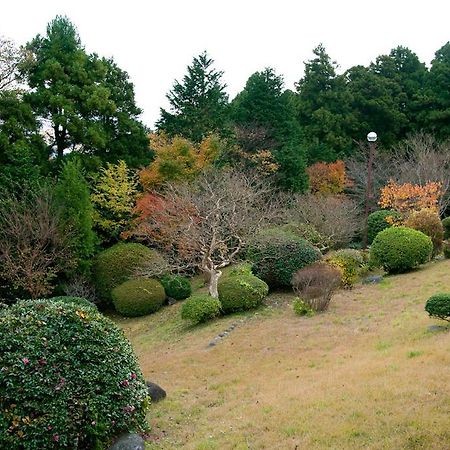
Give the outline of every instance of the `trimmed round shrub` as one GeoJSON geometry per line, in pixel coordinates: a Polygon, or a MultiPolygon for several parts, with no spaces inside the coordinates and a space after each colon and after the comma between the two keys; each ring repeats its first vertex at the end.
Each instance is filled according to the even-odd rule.
{"type": "Polygon", "coordinates": [[[404,227],[391,227],[380,232],[376,237],[372,244],[370,251],[371,266],[381,267],[389,273],[400,273],[414,268],[429,261],[431,257],[433,249],[431,238],[419,231],[404,227]]]}
{"type": "Polygon", "coordinates": [[[218,290],[220,302],[224,313],[228,313],[255,308],[261,304],[263,300],[267,295],[269,290],[268,284],[252,274],[248,275],[239,275],[227,277],[223,279],[219,279],[218,290]]]}
{"type": "Polygon", "coordinates": [[[450,257],[450,241],[444,241],[443,244],[443,253],[445,257],[445,258],[449,259],[450,257]]]}
{"type": "Polygon", "coordinates": [[[182,319],[187,320],[195,324],[202,323],[219,316],[221,312],[221,304],[219,300],[206,294],[196,294],[185,300],[181,309],[181,315],[182,319]]]}
{"type": "Polygon", "coordinates": [[[263,280],[271,287],[290,287],[293,274],[298,270],[320,259],[321,255],[319,251],[309,242],[291,233],[272,229],[257,235],[250,244],[247,253],[247,257],[253,264],[252,269],[255,275],[263,280]]]}
{"type": "Polygon", "coordinates": [[[167,296],[176,300],[182,300],[187,298],[191,295],[192,291],[190,280],[184,277],[177,275],[169,275],[169,274],[162,277],[160,281],[164,288],[167,296]]]}
{"type": "Polygon", "coordinates": [[[360,251],[353,249],[342,249],[328,254],[325,259],[326,259],[327,264],[339,270],[341,274],[341,278],[342,286],[346,288],[351,288],[358,280],[360,271],[364,264],[364,257],[360,251]]]}
{"type": "Polygon", "coordinates": [[[431,238],[433,245],[433,255],[437,255],[441,252],[444,235],[444,228],[437,212],[433,210],[424,208],[418,211],[413,211],[405,222],[405,226],[422,232],[431,238]]]}
{"type": "Polygon", "coordinates": [[[27,449],[32,450],[57,448],[75,450],[107,448],[113,438],[125,432],[141,432],[147,429],[146,413],[148,405],[148,392],[136,358],[131,346],[120,329],[110,320],[92,308],[49,300],[26,300],[0,311],[0,449],[27,449]]]}
{"type": "Polygon", "coordinates": [[[60,296],[58,297],[53,297],[49,299],[50,301],[59,302],[66,304],[91,308],[97,310],[97,306],[93,303],[86,299],[81,297],[69,296],[60,296]]]}
{"type": "Polygon", "coordinates": [[[126,281],[112,290],[113,303],[117,312],[124,316],[131,317],[136,317],[150,314],[159,310],[164,303],[166,296],[163,286],[157,279],[137,278],[126,281]]]}
{"type": "Polygon", "coordinates": [[[367,233],[368,243],[371,244],[375,238],[377,234],[387,228],[392,226],[388,221],[391,217],[394,221],[402,218],[401,214],[393,210],[379,210],[372,213],[368,216],[368,231],[367,233]]]}
{"type": "Polygon", "coordinates": [[[113,289],[134,276],[137,272],[142,271],[147,269],[156,273],[163,273],[166,267],[166,263],[163,257],[157,252],[141,244],[135,243],[119,243],[101,252],[95,257],[92,269],[93,277],[97,293],[100,299],[108,304],[112,300],[111,293],[113,289]]]}
{"type": "Polygon", "coordinates": [[[443,320],[450,321],[450,293],[440,293],[430,297],[427,302],[425,307],[425,311],[428,312],[431,317],[435,317],[443,320]]]}
{"type": "Polygon", "coordinates": [[[316,230],[316,229],[312,224],[300,223],[289,223],[279,227],[280,230],[291,233],[297,236],[306,240],[312,244],[322,252],[324,252],[330,248],[333,244],[332,240],[324,236],[316,230]]]}
{"type": "Polygon", "coordinates": [[[442,220],[442,223],[444,231],[444,239],[450,239],[450,217],[447,217],[442,220]]]}

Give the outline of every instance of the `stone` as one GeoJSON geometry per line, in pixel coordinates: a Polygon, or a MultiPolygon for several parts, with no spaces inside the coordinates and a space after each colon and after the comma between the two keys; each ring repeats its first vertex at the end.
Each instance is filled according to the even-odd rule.
{"type": "Polygon", "coordinates": [[[429,326],[428,326],[427,330],[430,332],[436,332],[445,331],[449,329],[447,326],[434,324],[429,326]]]}
{"type": "Polygon", "coordinates": [[[177,302],[174,298],[168,297],[167,299],[167,303],[170,307],[171,306],[177,303],[177,302]]]}
{"type": "Polygon", "coordinates": [[[158,402],[166,397],[166,391],[156,384],[148,381],[147,380],[146,384],[148,388],[148,392],[151,400],[154,403],[158,402]]]}
{"type": "Polygon", "coordinates": [[[373,276],[369,276],[362,280],[363,284],[376,284],[380,283],[383,279],[383,276],[381,275],[371,275],[373,276]]]}
{"type": "Polygon", "coordinates": [[[128,433],[130,434],[125,434],[120,437],[108,450],[145,450],[145,443],[142,437],[135,433],[128,433]]]}

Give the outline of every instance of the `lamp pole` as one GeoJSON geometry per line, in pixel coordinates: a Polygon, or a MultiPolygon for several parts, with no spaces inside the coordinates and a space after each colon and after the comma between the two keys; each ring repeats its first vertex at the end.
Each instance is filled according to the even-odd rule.
{"type": "Polygon", "coordinates": [[[365,208],[364,223],[363,248],[366,249],[368,241],[368,220],[370,205],[372,198],[372,167],[376,144],[377,136],[376,132],[368,132],[367,138],[369,145],[369,151],[367,171],[367,176],[366,197],[365,208]]]}

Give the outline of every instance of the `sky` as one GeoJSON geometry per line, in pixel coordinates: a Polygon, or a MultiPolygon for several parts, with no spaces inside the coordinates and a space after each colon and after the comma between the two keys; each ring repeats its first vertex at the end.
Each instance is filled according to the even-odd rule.
{"type": "Polygon", "coordinates": [[[367,65],[380,55],[385,54],[398,45],[406,46],[416,53],[422,61],[429,65],[436,51],[450,40],[448,21],[450,14],[450,0],[305,0],[221,0],[108,0],[16,0],[3,3],[0,9],[0,34],[14,40],[18,44],[24,44],[39,33],[44,35],[47,23],[57,15],[67,15],[77,27],[83,44],[88,51],[107,57],[113,57],[119,66],[128,72],[135,87],[137,103],[143,110],[142,121],[152,128],[159,115],[160,107],[169,108],[165,97],[176,79],[181,80],[193,58],[205,50],[214,59],[216,68],[224,72],[223,80],[231,99],[242,89],[250,74],[269,66],[284,76],[286,87],[292,89],[303,73],[305,61],[312,58],[312,49],[322,42],[328,53],[340,66],[340,73],[357,64],[367,65]]]}

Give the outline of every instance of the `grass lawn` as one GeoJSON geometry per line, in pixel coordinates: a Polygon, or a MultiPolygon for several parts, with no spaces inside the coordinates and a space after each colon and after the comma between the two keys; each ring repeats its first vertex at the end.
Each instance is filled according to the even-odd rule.
{"type": "Polygon", "coordinates": [[[387,278],[380,285],[366,286],[359,285],[349,291],[339,291],[333,299],[328,312],[309,318],[295,317],[290,305],[293,295],[289,293],[272,295],[268,299],[268,306],[247,314],[228,316],[199,327],[189,327],[179,319],[179,305],[168,307],[153,315],[137,319],[115,318],[133,344],[146,379],[160,384],[168,393],[167,399],[152,406],[149,415],[152,431],[148,449],[387,449],[450,449],[450,330],[428,331],[428,325],[445,323],[430,319],[424,309],[426,298],[440,291],[450,291],[450,260],[431,263],[422,269],[411,273],[387,278]],[[239,325],[214,347],[208,347],[209,341],[234,323],[239,325]]]}

